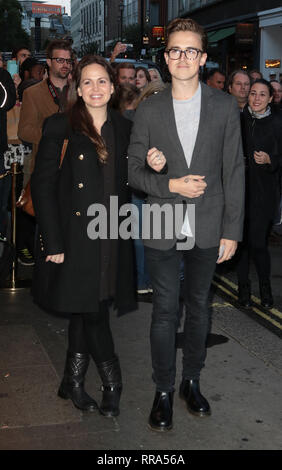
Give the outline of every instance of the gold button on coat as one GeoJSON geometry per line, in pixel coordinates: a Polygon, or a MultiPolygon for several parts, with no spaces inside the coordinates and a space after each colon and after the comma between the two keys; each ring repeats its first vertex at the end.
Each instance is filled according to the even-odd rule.
{"type": "Polygon", "coordinates": [[[78,211],[76,211],[75,214],[76,216],[80,216],[82,214],[78,211]]]}
{"type": "Polygon", "coordinates": [[[84,155],[82,153],[81,156],[80,154],[78,158],[81,160],[82,160],[84,159],[84,155]]]}
{"type": "Polygon", "coordinates": [[[84,184],[83,183],[79,183],[78,186],[79,190],[80,189],[84,187],[84,184]]]}

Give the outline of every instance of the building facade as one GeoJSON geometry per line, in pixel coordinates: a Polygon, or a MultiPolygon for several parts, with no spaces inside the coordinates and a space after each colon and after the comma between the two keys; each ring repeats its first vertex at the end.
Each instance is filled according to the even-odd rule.
{"type": "Polygon", "coordinates": [[[260,70],[266,79],[281,77],[282,35],[282,13],[281,0],[181,0],[177,1],[168,0],[168,21],[178,16],[193,18],[207,29],[209,38],[208,61],[208,66],[219,66],[228,74],[239,67],[248,70],[255,68],[260,70]]]}
{"type": "Polygon", "coordinates": [[[104,18],[104,0],[71,0],[71,30],[74,49],[79,53],[82,49],[91,44],[96,43],[97,47],[97,52],[103,54],[105,49],[105,44],[104,33],[105,29],[104,18]]]}
{"type": "Polygon", "coordinates": [[[71,38],[71,21],[70,16],[65,13],[65,8],[59,5],[49,5],[42,1],[32,2],[33,1],[20,0],[19,2],[22,7],[22,26],[31,38],[31,49],[36,52],[44,54],[44,50],[48,41],[57,38],[71,38]]]}

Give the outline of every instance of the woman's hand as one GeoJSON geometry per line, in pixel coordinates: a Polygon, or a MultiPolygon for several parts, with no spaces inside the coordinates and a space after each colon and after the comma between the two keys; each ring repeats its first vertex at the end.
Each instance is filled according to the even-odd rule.
{"type": "Polygon", "coordinates": [[[255,151],[254,154],[254,159],[257,164],[270,164],[271,162],[269,155],[265,152],[261,151],[255,151]]]}
{"type": "Polygon", "coordinates": [[[207,184],[204,180],[205,176],[195,175],[188,175],[183,177],[175,179],[169,179],[169,186],[170,192],[177,193],[185,197],[191,198],[195,198],[201,196],[205,191],[207,184]]]}
{"type": "Polygon", "coordinates": [[[161,151],[154,147],[150,149],[149,150],[147,154],[147,162],[150,167],[155,171],[160,172],[164,167],[166,163],[166,159],[164,155],[161,151]]]}
{"type": "Polygon", "coordinates": [[[22,80],[21,79],[19,75],[20,74],[13,74],[13,78],[12,76],[14,83],[16,89],[17,89],[22,80]]]}
{"type": "Polygon", "coordinates": [[[50,261],[57,264],[60,264],[64,262],[64,253],[59,253],[61,254],[49,255],[46,257],[46,262],[50,261]]]}

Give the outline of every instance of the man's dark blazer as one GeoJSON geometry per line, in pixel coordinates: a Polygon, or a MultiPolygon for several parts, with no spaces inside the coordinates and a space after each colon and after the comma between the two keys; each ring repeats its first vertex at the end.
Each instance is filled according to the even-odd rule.
{"type": "MultiPolygon", "coordinates": [[[[183,150],[178,136],[174,112],[171,86],[141,103],[136,112],[130,145],[128,150],[129,162],[129,183],[132,187],[145,192],[148,196],[148,204],[167,204],[195,204],[195,243],[201,248],[217,247],[221,238],[240,241],[242,236],[244,213],[244,169],[239,112],[236,100],[227,94],[201,83],[201,106],[199,127],[191,162],[188,168],[183,150]],[[186,198],[180,195],[169,191],[169,179],[182,177],[189,174],[205,176],[207,187],[204,194],[196,198],[186,198]],[[154,146],[163,152],[166,158],[168,170],[165,175],[150,171],[145,163],[148,150],[154,146]]],[[[166,239],[163,225],[161,239],[152,239],[144,240],[145,245],[154,248],[164,250],[170,249],[175,244],[177,237],[166,239]]]]}

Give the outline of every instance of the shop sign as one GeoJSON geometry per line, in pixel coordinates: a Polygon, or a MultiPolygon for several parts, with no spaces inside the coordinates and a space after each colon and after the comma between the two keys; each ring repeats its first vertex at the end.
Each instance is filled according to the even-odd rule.
{"type": "Polygon", "coordinates": [[[281,64],[281,60],[277,59],[268,59],[266,60],[265,61],[265,68],[280,68],[281,64]]]}
{"type": "Polygon", "coordinates": [[[254,25],[250,23],[238,23],[236,26],[236,42],[240,44],[244,44],[249,45],[253,44],[254,36],[254,25]]]}
{"type": "Polygon", "coordinates": [[[155,38],[163,37],[164,35],[164,27],[162,26],[154,26],[152,29],[152,36],[155,38]]]}

